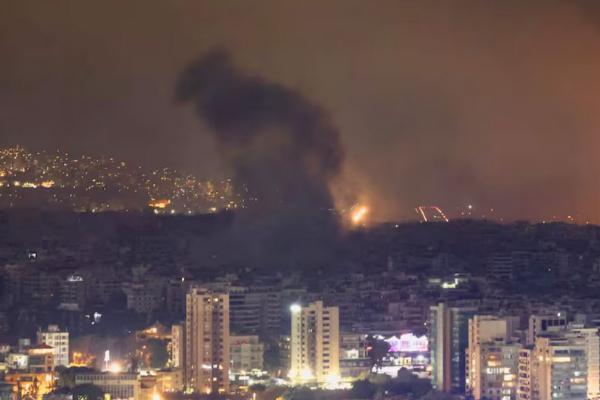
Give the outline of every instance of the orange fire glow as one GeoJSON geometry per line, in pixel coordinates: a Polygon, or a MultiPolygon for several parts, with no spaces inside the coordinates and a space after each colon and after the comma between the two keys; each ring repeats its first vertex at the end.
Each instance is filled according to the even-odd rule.
{"type": "Polygon", "coordinates": [[[351,209],[351,220],[353,225],[359,225],[364,223],[369,212],[369,208],[364,205],[357,205],[351,209]]]}
{"type": "Polygon", "coordinates": [[[160,209],[164,209],[170,204],[170,200],[166,199],[164,200],[156,200],[149,202],[148,206],[152,208],[160,209]]]}

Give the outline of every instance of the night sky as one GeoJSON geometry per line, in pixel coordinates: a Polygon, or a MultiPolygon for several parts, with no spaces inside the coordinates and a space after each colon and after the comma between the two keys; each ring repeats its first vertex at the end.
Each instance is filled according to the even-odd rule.
{"type": "Polygon", "coordinates": [[[554,214],[563,219],[569,215],[600,220],[600,7],[593,2],[509,1],[321,1],[31,1],[3,1],[0,16],[0,146],[20,144],[30,149],[112,156],[151,168],[171,165],[205,177],[231,174],[216,148],[215,138],[190,105],[176,101],[177,78],[195,60],[215,47],[227,49],[238,69],[298,92],[326,111],[331,124],[338,129],[345,153],[342,176],[334,191],[349,192],[371,205],[375,219],[414,218],[414,206],[435,203],[449,210],[472,203],[478,209],[493,208],[506,218],[544,218],[554,214]]]}

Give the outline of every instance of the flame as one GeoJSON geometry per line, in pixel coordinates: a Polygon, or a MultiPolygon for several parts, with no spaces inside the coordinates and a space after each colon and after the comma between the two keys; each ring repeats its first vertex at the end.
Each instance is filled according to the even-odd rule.
{"type": "Polygon", "coordinates": [[[369,212],[369,208],[364,205],[357,205],[351,209],[351,220],[353,225],[358,225],[364,223],[367,215],[369,212]]]}
{"type": "Polygon", "coordinates": [[[159,209],[164,209],[169,205],[171,201],[168,199],[164,199],[166,200],[155,200],[148,203],[148,206],[152,208],[159,209]]]}

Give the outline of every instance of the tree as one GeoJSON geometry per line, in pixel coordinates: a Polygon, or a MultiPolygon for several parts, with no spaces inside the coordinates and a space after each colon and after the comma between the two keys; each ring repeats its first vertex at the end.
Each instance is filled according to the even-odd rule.
{"type": "Polygon", "coordinates": [[[398,371],[396,381],[400,383],[412,383],[415,379],[416,377],[406,368],[400,368],[398,371]]]}
{"type": "Polygon", "coordinates": [[[367,380],[359,380],[354,382],[351,391],[352,397],[358,399],[372,399],[377,391],[376,385],[367,380]]]}
{"type": "Polygon", "coordinates": [[[367,345],[368,355],[371,360],[372,366],[374,366],[378,369],[382,367],[383,359],[387,354],[390,348],[390,344],[381,339],[376,338],[370,335],[367,339],[367,345]]]}
{"type": "Polygon", "coordinates": [[[158,339],[150,339],[147,341],[147,345],[151,354],[151,367],[157,369],[164,368],[169,359],[169,355],[167,349],[167,345],[165,341],[158,339]]]}
{"type": "Polygon", "coordinates": [[[398,372],[397,377],[393,379],[384,385],[385,390],[397,395],[401,395],[412,394],[412,397],[419,398],[423,397],[432,390],[430,379],[420,379],[405,368],[401,368],[398,372]]]}

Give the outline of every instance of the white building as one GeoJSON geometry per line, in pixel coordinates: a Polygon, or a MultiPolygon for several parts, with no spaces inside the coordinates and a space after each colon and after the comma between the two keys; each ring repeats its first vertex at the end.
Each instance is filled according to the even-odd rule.
{"type": "Polygon", "coordinates": [[[37,338],[38,344],[45,344],[52,347],[54,350],[54,366],[69,366],[69,333],[66,331],[61,331],[57,325],[49,325],[47,330],[44,331],[40,329],[37,333],[37,338]]]}
{"type": "Polygon", "coordinates": [[[313,382],[335,384],[340,378],[339,361],[340,357],[339,332],[339,309],[335,307],[325,307],[322,301],[317,301],[303,307],[297,304],[291,305],[291,356],[289,376],[294,383],[313,382]]]}

